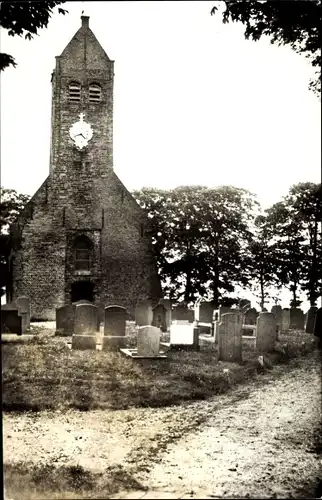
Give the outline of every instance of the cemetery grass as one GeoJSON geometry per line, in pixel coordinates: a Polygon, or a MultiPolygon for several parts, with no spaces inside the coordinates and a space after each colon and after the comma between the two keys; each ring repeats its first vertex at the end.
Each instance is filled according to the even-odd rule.
{"type": "MultiPolygon", "coordinates": [[[[65,339],[54,337],[52,332],[40,331],[25,343],[2,343],[2,367],[3,371],[2,404],[4,411],[31,411],[75,409],[85,411],[96,409],[120,410],[136,407],[160,407],[178,404],[190,400],[202,400],[227,391],[238,383],[245,383],[263,370],[257,359],[261,353],[257,352],[250,346],[243,345],[243,363],[218,362],[218,353],[217,346],[207,340],[200,340],[201,348],[199,352],[169,351],[167,359],[150,360],[133,360],[117,352],[87,351],[70,350],[65,339]]],[[[277,363],[287,363],[290,358],[304,355],[317,347],[316,338],[303,332],[293,331],[286,335],[280,334],[280,344],[287,344],[287,349],[282,352],[275,352],[266,355],[268,368],[277,363]]],[[[136,345],[136,335],[134,326],[130,324],[126,326],[130,347],[136,345]]],[[[168,340],[166,336],[162,340],[168,340]]]]}

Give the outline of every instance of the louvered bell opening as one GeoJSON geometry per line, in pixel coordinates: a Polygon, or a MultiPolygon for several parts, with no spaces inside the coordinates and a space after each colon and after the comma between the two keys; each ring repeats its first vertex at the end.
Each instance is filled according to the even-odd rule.
{"type": "Polygon", "coordinates": [[[89,89],[89,101],[92,102],[99,102],[101,99],[101,88],[98,86],[91,86],[89,89]]]}
{"type": "Polygon", "coordinates": [[[76,85],[71,85],[69,88],[69,100],[72,101],[80,101],[80,97],[81,93],[80,91],[80,87],[76,85]]]}

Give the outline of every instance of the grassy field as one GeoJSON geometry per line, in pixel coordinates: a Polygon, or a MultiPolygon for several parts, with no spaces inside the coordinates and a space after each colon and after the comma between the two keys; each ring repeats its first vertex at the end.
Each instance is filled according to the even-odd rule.
{"type": "MultiPolygon", "coordinates": [[[[168,358],[156,360],[132,360],[117,352],[87,351],[69,350],[66,338],[62,339],[44,331],[39,332],[27,342],[2,343],[3,391],[3,411],[40,411],[46,409],[60,409],[73,408],[86,411],[99,408],[122,409],[133,407],[160,407],[179,403],[185,400],[200,400],[216,394],[224,392],[237,383],[245,382],[262,370],[257,360],[260,353],[247,345],[243,346],[243,360],[242,364],[223,362],[218,362],[217,346],[206,340],[201,340],[201,348],[199,352],[168,352],[168,358]],[[228,368],[229,374],[224,370],[228,368]]],[[[282,345],[287,343],[286,353],[278,352],[267,354],[268,361],[273,364],[287,362],[289,358],[305,354],[316,347],[316,340],[314,336],[296,331],[280,335],[280,341],[282,345]]],[[[135,329],[128,326],[129,345],[136,345],[135,329]]]]}

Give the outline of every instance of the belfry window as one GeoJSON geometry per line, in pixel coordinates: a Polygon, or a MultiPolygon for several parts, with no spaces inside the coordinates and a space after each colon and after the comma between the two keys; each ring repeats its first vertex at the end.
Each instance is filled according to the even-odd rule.
{"type": "Polygon", "coordinates": [[[81,87],[79,83],[75,82],[69,84],[69,99],[71,102],[75,102],[80,101],[81,95],[81,87]]]}
{"type": "Polygon", "coordinates": [[[75,257],[75,270],[80,271],[90,271],[91,267],[92,246],[92,242],[85,236],[80,236],[76,238],[74,243],[75,257]]]}
{"type": "Polygon", "coordinates": [[[98,84],[94,84],[94,83],[89,86],[89,101],[92,102],[99,102],[101,99],[101,88],[98,84]]]}

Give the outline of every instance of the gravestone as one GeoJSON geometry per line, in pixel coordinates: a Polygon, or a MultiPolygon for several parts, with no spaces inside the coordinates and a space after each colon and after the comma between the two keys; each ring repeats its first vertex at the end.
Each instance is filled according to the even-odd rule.
{"type": "Polygon", "coordinates": [[[166,315],[166,310],[165,306],[161,304],[157,304],[152,310],[153,314],[152,325],[156,327],[161,329],[162,332],[166,332],[167,330],[166,315]]]}
{"type": "Polygon", "coordinates": [[[243,318],[241,314],[230,313],[222,314],[218,327],[218,360],[222,361],[241,362],[242,360],[242,324],[243,318]]]}
{"type": "Polygon", "coordinates": [[[172,317],[173,321],[187,321],[191,324],[194,320],[194,311],[189,309],[188,308],[188,307],[182,304],[180,304],[174,308],[172,312],[172,317]]]}
{"type": "Polygon", "coordinates": [[[30,318],[31,314],[30,309],[30,301],[29,297],[25,296],[19,296],[15,301],[15,302],[17,306],[19,315],[22,317],[22,330],[23,332],[29,328],[30,328],[30,318]]]}
{"type": "Polygon", "coordinates": [[[160,329],[154,326],[149,325],[145,326],[139,326],[138,330],[137,341],[137,355],[142,356],[149,357],[153,357],[158,356],[160,347],[160,329]]]}
{"type": "Polygon", "coordinates": [[[239,308],[242,309],[246,310],[250,308],[251,308],[251,301],[247,299],[240,299],[239,304],[239,308]]]}
{"type": "MultiPolygon", "coordinates": [[[[77,305],[86,304],[94,305],[93,302],[89,301],[85,299],[82,299],[78,301],[72,303],[72,305],[76,307],[77,305]]],[[[100,323],[101,323],[99,311],[98,310],[97,317],[97,331],[100,331],[100,323]]],[[[75,314],[75,309],[74,312],[75,314]]]]}
{"type": "Polygon", "coordinates": [[[105,307],[104,312],[104,335],[117,336],[125,336],[126,322],[126,308],[116,305],[113,305],[105,307]]]}
{"type": "Polygon", "coordinates": [[[212,323],[212,320],[214,308],[213,304],[211,302],[201,301],[198,306],[198,318],[195,318],[201,323],[212,323]]]}
{"type": "Polygon", "coordinates": [[[116,305],[106,306],[104,312],[104,336],[102,340],[102,350],[105,351],[117,350],[125,347],[126,319],[126,308],[116,305]]]}
{"type": "Polygon", "coordinates": [[[136,325],[141,326],[151,325],[152,324],[153,316],[152,304],[152,300],[148,299],[147,299],[137,303],[135,311],[135,319],[136,325]]]}
{"type": "Polygon", "coordinates": [[[249,308],[244,315],[244,324],[249,325],[256,325],[257,318],[259,313],[257,311],[255,308],[249,308]]]}
{"type": "Polygon", "coordinates": [[[75,315],[75,311],[76,305],[68,304],[70,305],[66,305],[56,308],[56,335],[72,335],[74,331],[75,315]]]}
{"type": "Polygon", "coordinates": [[[230,313],[231,311],[231,307],[227,306],[220,306],[218,310],[218,320],[220,323],[222,315],[225,314],[230,313]]]}
{"type": "Polygon", "coordinates": [[[290,326],[290,309],[286,308],[285,307],[282,311],[281,327],[281,331],[286,332],[289,330],[290,326]]]}
{"type": "Polygon", "coordinates": [[[304,330],[304,315],[303,311],[299,308],[291,308],[290,311],[290,329],[295,329],[304,330]]]}
{"type": "Polygon", "coordinates": [[[306,314],[305,331],[307,333],[312,333],[314,332],[314,328],[315,318],[319,307],[313,306],[311,307],[310,307],[306,314]]]}
{"type": "Polygon", "coordinates": [[[169,299],[161,299],[159,302],[159,304],[163,305],[165,307],[166,311],[166,322],[167,332],[168,330],[169,332],[172,321],[172,301],[169,299]]]}
{"type": "Polygon", "coordinates": [[[200,329],[193,324],[189,323],[183,324],[176,324],[172,323],[170,330],[170,348],[178,350],[179,349],[183,349],[200,350],[199,339],[200,329]]]}
{"type": "Polygon", "coordinates": [[[313,332],[314,336],[316,336],[322,339],[322,308],[320,308],[316,311],[315,318],[313,332]]]}
{"type": "Polygon", "coordinates": [[[260,312],[257,320],[256,331],[256,348],[262,351],[266,352],[270,352],[274,350],[276,339],[276,319],[274,313],[264,312],[260,312]]]}
{"type": "Polygon", "coordinates": [[[282,319],[282,307],[279,305],[273,305],[271,309],[271,313],[273,313],[276,319],[276,321],[277,325],[281,325],[282,319]]]}
{"type": "Polygon", "coordinates": [[[97,330],[98,319],[97,321],[98,313],[98,307],[91,303],[84,303],[82,304],[77,304],[75,308],[75,313],[74,334],[78,334],[82,335],[86,334],[90,334],[94,335],[97,330]]]}
{"type": "Polygon", "coordinates": [[[19,315],[17,307],[15,304],[2,304],[1,307],[1,333],[12,333],[20,335],[22,334],[22,317],[19,315]]]}

